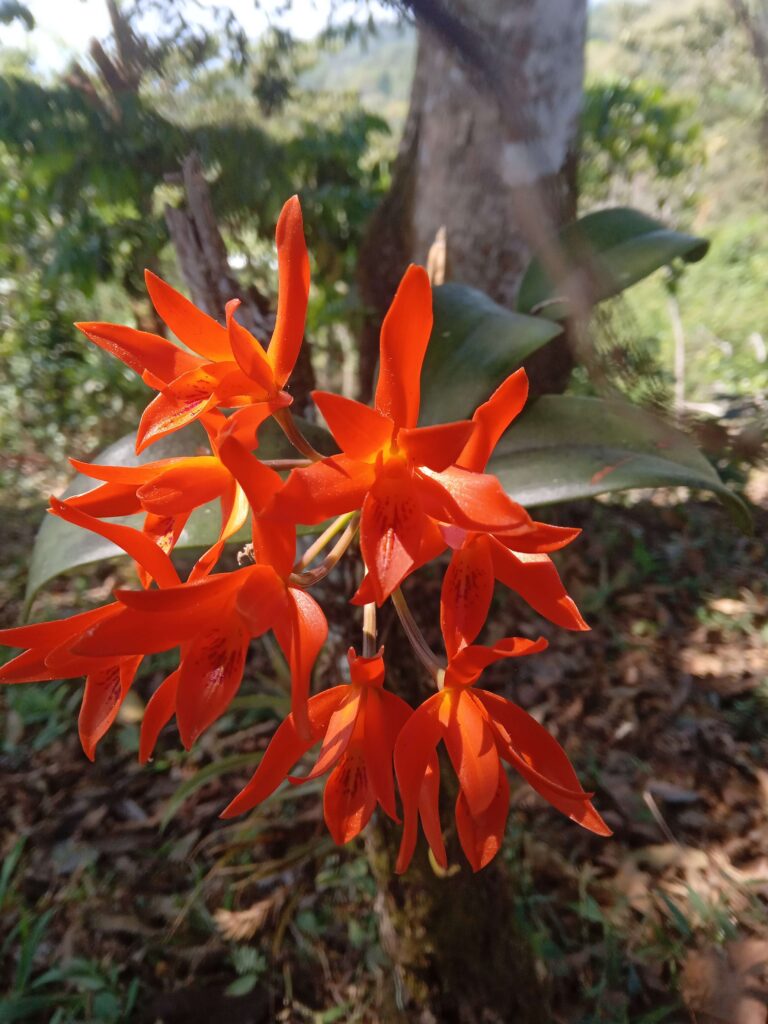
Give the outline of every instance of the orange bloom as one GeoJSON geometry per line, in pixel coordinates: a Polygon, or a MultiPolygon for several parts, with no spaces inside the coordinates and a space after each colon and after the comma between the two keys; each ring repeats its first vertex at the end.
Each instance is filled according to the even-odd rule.
{"type": "Polygon", "coordinates": [[[341,845],[353,839],[366,826],[378,802],[389,817],[397,821],[393,772],[393,752],[397,736],[412,712],[408,704],[394,694],[383,689],[384,674],[383,649],[373,658],[358,657],[351,647],[348,653],[351,682],[319,693],[309,699],[310,738],[303,738],[298,732],[293,715],[288,715],[275,733],[253,777],[222,813],[222,817],[232,817],[251,809],[271,794],[288,775],[292,767],[322,738],[323,743],[314,768],[306,777],[289,779],[293,784],[300,784],[330,771],[324,793],[324,813],[327,826],[335,841],[341,845]]]}
{"type": "MultiPolygon", "coordinates": [[[[119,653],[97,658],[74,653],[73,649],[89,631],[120,615],[120,605],[114,602],[63,620],[41,623],[0,631],[0,645],[27,648],[22,653],[0,668],[0,682],[13,683],[72,678],[86,676],[86,683],[78,723],[81,744],[88,758],[94,760],[96,745],[114,721],[142,660],[141,652],[125,655],[119,653]]],[[[169,558],[147,536],[129,527],[111,523],[102,523],[77,510],[71,510],[52,498],[52,512],[80,526],[92,529],[119,546],[137,561],[147,575],[158,580],[161,586],[173,586],[179,583],[179,578],[169,558]]]]}
{"type": "Polygon", "coordinates": [[[191,352],[185,351],[158,335],[108,323],[84,322],[77,325],[92,342],[114,355],[140,374],[146,383],[160,392],[143,413],[137,436],[136,452],[219,406],[236,407],[265,402],[271,411],[286,407],[292,400],[283,388],[295,364],[303,337],[309,288],[309,263],[298,196],[285,203],[276,228],[279,280],[278,306],[274,331],[267,350],[234,318],[239,299],[227,303],[225,328],[150,271],[145,274],[148,291],[159,316],[191,352]]]}
{"type": "MultiPolygon", "coordinates": [[[[154,698],[141,752],[146,760],[161,729],[175,711],[182,741],[188,749],[198,736],[225,712],[239,687],[250,640],[272,629],[292,671],[292,710],[304,735],[310,734],[306,706],[312,668],[327,636],[327,622],[317,602],[291,579],[295,550],[295,525],[262,524],[257,509],[283,484],[277,473],[260,463],[233,438],[226,438],[220,445],[220,456],[234,477],[242,478],[253,515],[254,564],[226,573],[146,591],[117,591],[115,595],[123,608],[107,622],[97,624],[78,641],[77,652],[100,657],[157,652],[181,646],[179,674],[166,680],[154,698]]],[[[102,533],[106,524],[99,523],[95,529],[102,533]]]]}
{"type": "Polygon", "coordinates": [[[524,509],[508,497],[495,477],[456,465],[476,426],[470,420],[418,428],[421,368],[432,328],[431,288],[425,270],[411,265],[404,276],[381,328],[380,367],[374,407],[322,391],[312,395],[342,453],[293,471],[268,514],[276,518],[283,516],[309,524],[362,507],[361,547],[375,601],[380,605],[417,564],[432,519],[472,530],[489,530],[513,534],[530,530],[530,519],[524,509]]]}
{"type": "MultiPolygon", "coordinates": [[[[467,646],[448,661],[443,689],[428,699],[411,716],[400,733],[395,749],[395,768],[403,805],[404,828],[396,871],[405,871],[412,857],[417,839],[417,818],[425,799],[424,786],[438,743],[443,740],[461,786],[455,809],[458,834],[464,853],[476,872],[495,856],[501,845],[508,812],[509,788],[502,761],[509,763],[552,805],[589,830],[605,836],[611,833],[590,802],[592,796],[582,789],[567,756],[555,739],[525,711],[501,696],[473,686],[485,668],[496,660],[535,653],[545,648],[547,641],[506,638],[493,647],[467,646]]],[[[435,844],[430,833],[425,830],[436,860],[446,867],[445,852],[441,842],[435,844]]],[[[432,787],[432,817],[437,816],[437,791],[432,787]]]]}

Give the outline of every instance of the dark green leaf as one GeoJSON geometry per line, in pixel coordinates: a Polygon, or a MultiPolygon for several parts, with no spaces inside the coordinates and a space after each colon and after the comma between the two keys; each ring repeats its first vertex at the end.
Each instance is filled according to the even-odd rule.
{"type": "MultiPolygon", "coordinates": [[[[669,229],[658,221],[632,208],[611,208],[592,213],[565,227],[559,237],[566,257],[572,265],[589,275],[591,297],[598,302],[617,294],[678,258],[693,262],[703,259],[710,243],[702,238],[669,229]]],[[[518,297],[518,309],[525,314],[538,309],[555,320],[567,316],[567,305],[557,298],[558,290],[549,279],[539,260],[535,258],[530,263],[523,278],[518,297]]]]}
{"type": "Polygon", "coordinates": [[[465,285],[449,283],[434,289],[434,325],[422,376],[421,423],[431,423],[470,416],[477,405],[484,401],[505,376],[521,365],[526,358],[561,332],[561,326],[548,320],[515,313],[499,305],[482,292],[465,285]]]}
{"type": "Polygon", "coordinates": [[[741,529],[751,531],[751,516],[742,499],[724,485],[708,461],[685,435],[650,413],[622,401],[572,396],[544,396],[532,405],[512,426],[500,443],[489,466],[512,496],[526,506],[542,505],[627,489],[683,486],[712,492],[719,497],[741,529]]]}

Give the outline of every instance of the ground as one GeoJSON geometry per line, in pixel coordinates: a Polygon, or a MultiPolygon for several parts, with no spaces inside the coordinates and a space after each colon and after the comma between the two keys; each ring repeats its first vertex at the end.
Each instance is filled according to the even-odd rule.
{"type": "MultiPolygon", "coordinates": [[[[515,599],[498,594],[487,635],[546,633],[552,645],[544,655],[516,665],[512,687],[508,667],[498,666],[485,678],[540,718],[565,747],[615,834],[608,841],[592,836],[551,809],[522,784],[514,786],[506,849],[520,920],[525,923],[552,998],[552,1021],[576,1024],[696,1020],[697,1024],[766,1024],[768,935],[768,574],[764,546],[768,509],[757,507],[755,538],[742,537],[715,503],[698,500],[676,505],[658,494],[631,502],[586,503],[550,511],[549,520],[583,526],[583,536],[558,559],[562,575],[594,630],[578,635],[550,628],[515,599]]],[[[338,850],[323,829],[319,782],[286,790],[242,821],[222,822],[217,815],[246,778],[288,703],[282,669],[273,650],[256,644],[236,708],[185,755],[172,728],[162,735],[156,759],[144,769],[136,763],[137,719],[163,668],[156,660],[90,765],[75,735],[79,682],[17,686],[0,694],[0,805],[4,821],[0,837],[0,987],[0,1021],[145,1022],[380,1021],[384,991],[392,979],[376,933],[375,892],[361,841],[338,850]]],[[[25,560],[44,506],[29,497],[25,505],[1,508],[0,625],[16,624],[23,594],[25,560]]],[[[51,585],[35,607],[36,618],[102,601],[127,568],[110,566],[51,585]]],[[[353,582],[343,574],[328,598],[338,631],[317,672],[331,682],[337,660],[350,639],[345,594],[353,582]]],[[[415,614],[425,625],[434,619],[440,576],[435,572],[410,591],[415,614]]],[[[396,623],[383,616],[382,633],[386,644],[404,643],[396,623]]],[[[468,870],[454,849],[452,861],[468,870]]]]}

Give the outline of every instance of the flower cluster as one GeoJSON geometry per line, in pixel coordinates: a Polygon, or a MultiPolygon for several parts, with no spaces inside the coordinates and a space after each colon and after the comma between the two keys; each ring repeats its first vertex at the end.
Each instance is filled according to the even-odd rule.
{"type": "Polygon", "coordinates": [[[277,225],[279,296],[274,333],[266,349],[237,321],[237,300],[228,303],[224,327],[149,272],[148,292],[160,317],[184,347],[137,329],[93,322],[77,325],[87,338],[134,369],[157,394],[143,413],[137,433],[137,451],[197,420],[209,439],[209,454],[163,459],[129,467],[72,463],[99,485],[65,501],[51,499],[51,513],[114,542],[135,561],[141,590],[117,589],[110,603],[67,619],[3,630],[0,643],[25,649],[0,670],[4,683],[86,676],[78,730],[88,758],[113,722],[144,656],[179,648],[179,666],[161,683],[146,707],[140,735],[140,760],[148,761],[163,727],[174,717],[185,748],[225,712],[240,685],[250,640],[272,631],[292,672],[291,712],[276,731],[253,777],[223,812],[226,817],[246,811],[267,797],[287,776],[295,784],[328,772],[324,798],[325,821],[338,844],[349,841],[365,826],[377,805],[403,828],[398,870],[405,871],[416,847],[419,820],[437,863],[447,864],[439,813],[439,745],[442,740],[460,785],[455,810],[458,840],[475,871],[487,864],[500,847],[509,808],[508,763],[553,806],[592,832],[609,834],[560,745],[523,709],[478,684],[491,662],[539,653],[547,642],[508,636],[487,647],[475,643],[488,614],[496,580],[516,592],[549,621],[572,631],[588,628],[562,584],[549,553],[569,543],[579,531],[536,523],[485,468],[494,446],[525,403],[528,388],[524,370],[511,374],[469,420],[419,427],[420,376],[433,322],[430,282],[422,267],[408,267],[381,328],[379,372],[373,407],[320,390],[312,398],[341,452],[324,458],[310,446],[290,412],[292,397],[285,389],[303,341],[310,269],[298,198],[287,201],[277,225]],[[351,603],[364,606],[362,656],[349,650],[349,681],[310,695],[312,669],[328,635],[327,618],[308,590],[329,572],[357,538],[365,574],[351,603]],[[415,709],[386,687],[384,652],[375,645],[375,609],[390,599],[437,691],[415,709]],[[406,577],[447,550],[451,558],[442,584],[440,616],[446,659],[430,651],[399,590],[406,577]],[[170,557],[192,511],[213,499],[221,502],[220,534],[182,582],[170,557]],[[300,457],[272,463],[256,458],[259,428],[272,416],[282,428],[300,457]],[[215,571],[225,544],[251,517],[253,560],[231,572],[215,571]],[[312,546],[297,558],[296,527],[321,524],[333,520],[312,546]],[[296,778],[288,774],[316,743],[321,747],[310,775],[296,778]],[[145,514],[141,531],[111,520],[135,513],[145,514]]]}

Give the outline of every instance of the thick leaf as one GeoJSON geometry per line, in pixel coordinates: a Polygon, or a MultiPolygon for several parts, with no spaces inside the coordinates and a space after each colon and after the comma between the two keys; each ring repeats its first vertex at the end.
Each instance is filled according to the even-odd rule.
{"type": "MultiPolygon", "coordinates": [[[[124,554],[119,548],[102,538],[47,514],[39,530],[32,553],[25,597],[25,615],[41,587],[61,573],[124,554]]],[[[165,458],[208,453],[209,449],[204,432],[196,423],[184,430],[167,436],[137,456],[134,451],[135,435],[128,435],[107,448],[91,461],[102,464],[128,466],[137,465],[165,458]]],[[[213,543],[220,530],[220,506],[217,500],[194,511],[181,535],[175,549],[205,549],[213,543]]],[[[276,425],[270,422],[261,429],[259,455],[263,458],[292,458],[298,455],[276,425]]],[[[316,447],[321,450],[330,448],[327,432],[299,420],[302,429],[316,447]]],[[[100,483],[79,473],[64,493],[64,497],[87,492],[100,483]]],[[[116,518],[110,521],[142,528],[144,514],[116,518]]],[[[249,523],[232,538],[230,543],[243,545],[250,537],[249,523]]]]}
{"type": "Polygon", "coordinates": [[[434,289],[434,325],[422,375],[421,423],[426,424],[469,417],[477,405],[484,401],[505,376],[515,370],[533,353],[561,332],[561,325],[542,318],[525,316],[500,306],[482,292],[465,285],[449,283],[434,289]]]}
{"type": "Polygon", "coordinates": [[[712,492],[719,497],[741,529],[751,531],[751,516],[744,502],[724,485],[711,465],[686,436],[649,412],[621,401],[571,396],[544,396],[524,412],[503,437],[489,465],[489,471],[496,473],[511,496],[525,506],[541,505],[629,489],[683,486],[712,492]]]}
{"type": "MultiPolygon", "coordinates": [[[[566,257],[576,272],[587,272],[592,300],[598,302],[619,293],[677,258],[692,262],[703,259],[709,247],[709,241],[670,229],[658,221],[632,208],[611,208],[590,214],[565,227],[559,237],[566,257]]],[[[559,290],[552,284],[538,259],[533,259],[527,269],[520,287],[517,306],[524,314],[536,310],[554,319],[562,319],[568,312],[566,304],[557,300],[559,290]]]]}

